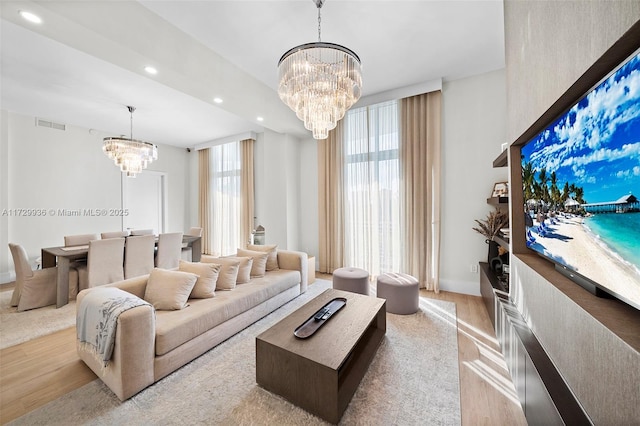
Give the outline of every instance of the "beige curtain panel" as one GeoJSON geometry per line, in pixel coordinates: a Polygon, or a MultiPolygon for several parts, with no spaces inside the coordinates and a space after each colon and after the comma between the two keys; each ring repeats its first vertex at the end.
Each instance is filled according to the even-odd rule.
{"type": "Polygon", "coordinates": [[[253,229],[254,207],[254,140],[248,139],[240,141],[241,157],[241,196],[242,200],[241,211],[241,224],[240,235],[242,248],[246,248],[246,246],[249,241],[251,230],[253,229]]]}
{"type": "Polygon", "coordinates": [[[441,110],[442,96],[440,91],[407,98],[401,100],[401,142],[400,149],[403,186],[401,190],[404,211],[402,227],[405,233],[404,244],[404,272],[418,278],[420,287],[439,292],[440,218],[441,110]]]}
{"type": "Polygon", "coordinates": [[[198,163],[199,213],[199,225],[202,229],[202,250],[204,254],[211,254],[211,219],[210,208],[211,204],[210,197],[210,181],[209,177],[210,173],[210,153],[208,147],[207,149],[198,150],[198,163]]]}
{"type": "Polygon", "coordinates": [[[319,214],[319,271],[325,273],[331,273],[336,269],[344,266],[344,234],[343,179],[343,151],[342,147],[343,135],[343,123],[341,119],[335,129],[331,130],[327,139],[318,141],[318,192],[319,214]]]}

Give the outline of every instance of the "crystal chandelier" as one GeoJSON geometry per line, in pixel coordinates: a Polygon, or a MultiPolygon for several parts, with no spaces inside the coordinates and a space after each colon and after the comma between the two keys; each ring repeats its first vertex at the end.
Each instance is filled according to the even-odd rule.
{"type": "Polygon", "coordinates": [[[311,0],[316,4],[318,12],[318,42],[302,44],[291,49],[282,56],[278,64],[279,82],[278,93],[283,102],[289,106],[304,123],[306,129],[311,130],[315,139],[327,139],[329,130],[333,129],[351,106],[360,99],[362,82],[360,58],[351,50],[338,44],[321,42],[321,8],[325,0],[311,0]]]}
{"type": "Polygon", "coordinates": [[[138,173],[147,168],[150,163],[158,158],[157,146],[147,142],[133,139],[133,113],[136,107],[128,106],[131,117],[131,138],[117,137],[108,137],[103,139],[103,151],[127,176],[135,178],[138,173]]]}

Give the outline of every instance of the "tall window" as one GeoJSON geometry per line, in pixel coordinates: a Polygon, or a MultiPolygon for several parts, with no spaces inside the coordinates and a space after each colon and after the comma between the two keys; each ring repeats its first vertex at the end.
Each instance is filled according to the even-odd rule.
{"type": "Polygon", "coordinates": [[[399,133],[399,109],[397,100],[371,106],[350,110],[344,120],[344,144],[345,172],[344,176],[345,230],[345,260],[349,266],[361,267],[376,276],[384,272],[399,271],[401,266],[401,235],[399,133]]]}
{"type": "Polygon", "coordinates": [[[240,230],[241,212],[241,163],[240,142],[234,142],[215,146],[210,149],[210,158],[211,220],[212,228],[210,232],[213,255],[228,255],[236,252],[241,242],[240,230]]]}

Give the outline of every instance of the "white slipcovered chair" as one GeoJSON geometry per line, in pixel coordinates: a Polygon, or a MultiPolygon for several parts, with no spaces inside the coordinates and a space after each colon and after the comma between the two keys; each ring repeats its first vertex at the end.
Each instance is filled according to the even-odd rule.
{"type": "Polygon", "coordinates": [[[125,238],[111,238],[90,241],[88,250],[87,265],[78,266],[79,286],[80,290],[120,281],[124,279],[124,269],[123,267],[125,238]]]}
{"type": "MultiPolygon", "coordinates": [[[[64,236],[64,247],[79,246],[89,245],[90,240],[96,240],[100,239],[100,234],[79,234],[75,235],[64,236]]],[[[79,270],[86,267],[87,261],[85,259],[71,261],[69,267],[70,273],[78,276],[76,283],[72,288],[70,285],[70,298],[74,298],[77,294],[80,285],[79,270]]]]}
{"type": "Polygon", "coordinates": [[[154,266],[155,244],[155,235],[145,235],[143,236],[130,236],[126,238],[125,246],[124,269],[124,275],[125,279],[148,274],[153,270],[154,266]]]}
{"type": "Polygon", "coordinates": [[[136,230],[132,230],[130,235],[134,236],[149,235],[153,235],[154,233],[153,229],[140,229],[136,230]]]}
{"type": "Polygon", "coordinates": [[[200,227],[191,227],[187,233],[187,235],[192,236],[201,237],[203,232],[203,229],[200,227]]]}
{"type": "MultiPolygon", "coordinates": [[[[192,261],[192,247],[188,246],[187,243],[183,243],[182,248],[182,252],[181,259],[188,261],[192,261]]],[[[197,237],[202,237],[203,229],[200,227],[191,227],[185,235],[197,237]]]]}
{"type": "Polygon", "coordinates": [[[173,269],[178,268],[181,257],[183,233],[164,233],[159,235],[157,252],[155,262],[156,267],[164,269],[173,269]]]}
{"type": "MultiPolygon", "coordinates": [[[[16,276],[16,281],[11,301],[11,306],[17,306],[19,312],[51,305],[56,304],[57,294],[57,267],[47,268],[39,270],[33,271],[29,263],[26,250],[20,245],[8,243],[13,258],[16,276]]],[[[69,297],[74,298],[77,293],[78,283],[78,276],[77,271],[71,270],[69,276],[69,297]]]]}
{"type": "Polygon", "coordinates": [[[90,241],[100,239],[100,234],[80,234],[76,235],[64,236],[64,247],[75,246],[88,245],[90,241]]]}
{"type": "MultiPolygon", "coordinates": [[[[78,234],[76,235],[70,235],[64,237],[64,247],[78,246],[82,246],[89,245],[90,240],[96,240],[100,239],[100,234],[78,234]]],[[[77,270],[81,267],[86,266],[86,259],[78,259],[80,260],[75,260],[70,263],[70,270],[77,270]]]]}
{"type": "Polygon", "coordinates": [[[129,236],[129,231],[116,231],[112,232],[105,232],[101,233],[101,239],[118,238],[126,237],[129,236]]]}

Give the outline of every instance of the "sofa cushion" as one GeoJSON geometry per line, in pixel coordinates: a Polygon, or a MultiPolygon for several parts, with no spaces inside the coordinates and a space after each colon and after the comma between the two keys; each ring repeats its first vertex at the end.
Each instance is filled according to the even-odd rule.
{"type": "Polygon", "coordinates": [[[251,278],[251,272],[253,264],[253,258],[251,257],[226,256],[222,259],[240,260],[240,263],[236,280],[236,284],[241,284],[248,283],[251,278]]]}
{"type": "Polygon", "coordinates": [[[277,254],[277,245],[255,245],[249,244],[247,246],[247,250],[256,251],[267,252],[268,254],[267,262],[266,267],[266,271],[270,271],[279,269],[277,254]]]}
{"type": "Polygon", "coordinates": [[[160,269],[156,268],[150,272],[145,291],[144,300],[152,304],[156,310],[181,310],[186,306],[188,298],[194,286],[198,276],[194,274],[185,272],[160,269]]]}
{"type": "Polygon", "coordinates": [[[198,275],[198,277],[189,297],[190,298],[210,298],[215,296],[216,285],[221,266],[220,264],[207,263],[191,262],[180,260],[179,267],[179,271],[188,272],[198,275]]]}
{"type": "Polygon", "coordinates": [[[219,258],[203,255],[201,258],[201,262],[206,263],[212,263],[221,265],[221,267],[216,286],[216,290],[231,290],[235,288],[240,266],[242,262],[236,258],[219,258]]]}
{"type": "Polygon", "coordinates": [[[189,308],[178,311],[167,311],[157,312],[156,321],[156,356],[165,354],[186,342],[204,333],[230,319],[293,287],[300,285],[300,275],[299,271],[283,270],[268,272],[264,278],[253,278],[251,282],[237,287],[233,291],[216,293],[216,298],[189,300],[189,308]]]}
{"type": "Polygon", "coordinates": [[[242,257],[253,257],[253,262],[251,272],[251,277],[264,277],[266,270],[266,265],[268,257],[268,253],[264,252],[254,251],[241,249],[237,249],[237,256],[242,257]]]}

